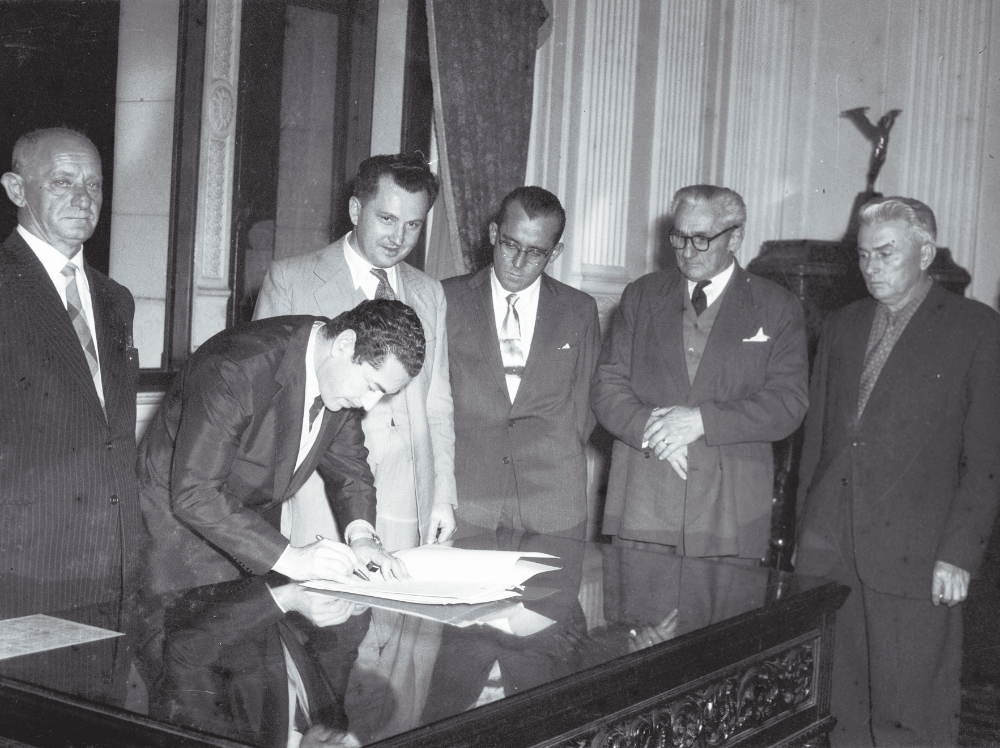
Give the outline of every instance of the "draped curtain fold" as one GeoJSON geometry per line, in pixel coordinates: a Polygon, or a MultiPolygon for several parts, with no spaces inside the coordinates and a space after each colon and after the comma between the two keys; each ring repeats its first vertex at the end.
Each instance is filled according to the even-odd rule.
{"type": "Polygon", "coordinates": [[[541,0],[427,0],[432,80],[434,91],[435,125],[451,256],[440,252],[441,244],[429,253],[428,271],[437,277],[447,277],[449,267],[458,272],[474,272],[488,264],[491,256],[487,235],[488,224],[505,194],[524,183],[531,121],[535,56],[539,28],[550,15],[541,0]]]}

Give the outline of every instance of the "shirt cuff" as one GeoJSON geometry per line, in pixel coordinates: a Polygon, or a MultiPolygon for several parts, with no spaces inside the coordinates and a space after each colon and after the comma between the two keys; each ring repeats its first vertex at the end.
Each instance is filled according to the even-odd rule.
{"type": "Polygon", "coordinates": [[[359,519],[351,522],[344,530],[344,537],[346,545],[350,545],[353,540],[359,537],[363,537],[376,534],[373,526],[367,520],[359,519]]]}

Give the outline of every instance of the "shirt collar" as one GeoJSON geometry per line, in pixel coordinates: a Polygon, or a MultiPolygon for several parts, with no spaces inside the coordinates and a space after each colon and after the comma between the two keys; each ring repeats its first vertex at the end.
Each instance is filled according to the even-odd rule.
{"type": "Polygon", "coordinates": [[[38,258],[50,276],[58,276],[68,262],[74,263],[80,271],[84,269],[82,245],[79,251],[70,258],[67,257],[49,244],[36,236],[19,224],[17,228],[20,235],[38,258]]]}
{"type": "MultiPolygon", "coordinates": [[[[533,283],[523,290],[516,293],[518,297],[519,304],[517,308],[521,309],[527,306],[536,304],[539,292],[542,274],[540,274],[533,283]]],[[[502,287],[496,274],[495,267],[491,267],[490,276],[492,292],[495,300],[502,299],[506,305],[506,297],[513,292],[508,291],[502,287]]]]}
{"type": "MultiPolygon", "coordinates": [[[[359,279],[371,276],[371,270],[375,268],[368,260],[355,250],[351,242],[354,237],[353,229],[344,239],[344,256],[355,282],[355,288],[360,287],[359,279]]],[[[386,272],[388,280],[394,291],[398,291],[396,281],[396,267],[383,268],[386,272]]]]}
{"type": "Polygon", "coordinates": [[[925,299],[934,283],[929,275],[925,274],[920,282],[920,286],[911,300],[898,310],[894,312],[886,305],[880,302],[878,305],[878,311],[885,316],[887,320],[894,324],[900,321],[908,321],[913,315],[925,299]]]}
{"type": "Polygon", "coordinates": [[[310,407],[320,393],[316,371],[315,353],[317,346],[317,338],[320,329],[325,323],[321,321],[313,322],[307,345],[305,356],[306,363],[305,370],[306,373],[304,402],[306,408],[310,407]]]}
{"type": "MultiPolygon", "coordinates": [[[[710,306],[722,294],[735,270],[736,264],[735,258],[733,258],[728,267],[710,279],[711,282],[703,289],[706,296],[706,306],[710,306]]],[[[688,279],[687,282],[688,293],[689,297],[693,294],[696,282],[688,279]]]]}

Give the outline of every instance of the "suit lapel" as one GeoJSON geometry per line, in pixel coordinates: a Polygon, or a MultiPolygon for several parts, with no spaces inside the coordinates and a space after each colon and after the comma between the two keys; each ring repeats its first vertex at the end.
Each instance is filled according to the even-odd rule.
{"type": "MultiPolygon", "coordinates": [[[[940,298],[939,294],[944,292],[934,284],[923,302],[911,318],[893,347],[872,389],[862,418],[871,411],[871,405],[894,388],[897,381],[905,377],[911,377],[920,370],[921,360],[927,360],[926,350],[931,347],[928,343],[928,339],[936,341],[940,336],[936,329],[939,318],[940,298]]],[[[856,403],[868,340],[874,317],[875,306],[873,303],[868,325],[864,329],[868,332],[863,337],[863,344],[860,348],[860,363],[857,370],[857,375],[850,380],[855,386],[854,401],[856,403]]]]}
{"type": "MultiPolygon", "coordinates": [[[[759,318],[749,285],[748,273],[737,265],[721,300],[721,305],[701,359],[692,389],[692,393],[697,399],[701,393],[711,391],[713,381],[722,369],[725,363],[742,344],[744,339],[749,338],[758,332],[759,318]]],[[[774,332],[764,331],[766,335],[774,332]]]]}
{"type": "MultiPolygon", "coordinates": [[[[281,386],[272,401],[276,416],[275,447],[276,451],[274,491],[276,499],[285,500],[291,496],[292,479],[301,436],[304,407],[305,365],[312,365],[304,360],[312,325],[311,321],[294,332],[274,379],[281,386]]],[[[322,434],[322,429],[317,438],[317,444],[322,434]]],[[[323,426],[327,425],[325,415],[323,426]]]]}
{"type": "Polygon", "coordinates": [[[519,394],[524,388],[524,382],[531,378],[542,364],[536,363],[544,357],[544,352],[553,349],[557,342],[556,329],[558,320],[564,318],[559,312],[561,306],[558,293],[547,276],[543,272],[541,279],[536,317],[531,344],[522,377],[522,385],[518,390],[519,394]]]}
{"type": "MultiPolygon", "coordinates": [[[[72,323],[52,282],[41,263],[16,231],[3,246],[9,251],[10,261],[3,261],[12,287],[1,292],[12,294],[14,298],[26,300],[25,310],[30,317],[23,321],[37,332],[53,358],[61,362],[64,370],[97,411],[103,420],[104,415],[84,352],[72,323]]],[[[101,319],[97,318],[98,334],[101,330],[101,319]]],[[[92,298],[96,298],[95,289],[91,283],[92,298]]],[[[94,304],[95,318],[97,314],[97,303],[95,299],[94,304]]]]}
{"type": "Polygon", "coordinates": [[[484,359],[487,363],[487,367],[494,375],[498,387],[509,396],[496,327],[496,321],[493,306],[490,276],[492,265],[478,273],[470,280],[466,292],[468,300],[468,311],[467,323],[472,335],[478,342],[484,359]]]}
{"type": "Polygon", "coordinates": [[[656,337],[656,342],[670,375],[681,393],[686,398],[690,389],[690,384],[684,354],[683,331],[683,313],[685,293],[685,278],[678,273],[676,282],[668,286],[669,276],[664,273],[664,286],[659,293],[655,293],[650,306],[651,325],[656,337]]]}
{"type": "Polygon", "coordinates": [[[314,268],[314,273],[321,281],[314,291],[314,299],[323,316],[330,318],[335,317],[345,309],[344,300],[348,300],[347,309],[353,308],[365,298],[361,290],[355,288],[352,275],[343,254],[346,236],[331,245],[320,255],[314,268]]]}
{"type": "Polygon", "coordinates": [[[111,414],[120,407],[119,397],[125,393],[123,364],[126,353],[123,349],[127,341],[116,340],[115,333],[120,327],[117,323],[110,302],[110,291],[103,278],[92,273],[88,265],[87,270],[98,340],[98,353],[100,361],[101,375],[108,421],[111,422],[111,414]]]}

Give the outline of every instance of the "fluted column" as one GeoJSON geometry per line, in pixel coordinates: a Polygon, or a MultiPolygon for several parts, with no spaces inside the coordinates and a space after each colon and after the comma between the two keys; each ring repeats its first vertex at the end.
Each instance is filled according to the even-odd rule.
{"type": "Polygon", "coordinates": [[[192,348],[196,348],[211,336],[225,328],[227,307],[231,292],[229,284],[235,121],[239,65],[239,47],[242,0],[208,0],[207,41],[199,173],[199,199],[195,244],[194,293],[192,313],[192,348]]]}

